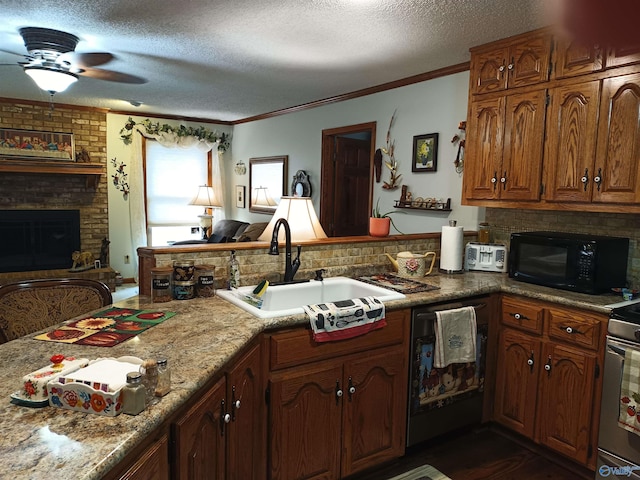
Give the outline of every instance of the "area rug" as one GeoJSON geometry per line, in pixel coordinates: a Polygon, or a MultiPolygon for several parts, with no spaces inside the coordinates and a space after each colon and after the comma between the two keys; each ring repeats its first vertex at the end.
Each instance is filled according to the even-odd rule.
{"type": "Polygon", "coordinates": [[[453,480],[447,476],[442,473],[432,466],[428,465],[424,465],[410,471],[397,476],[395,476],[387,480],[453,480]]]}

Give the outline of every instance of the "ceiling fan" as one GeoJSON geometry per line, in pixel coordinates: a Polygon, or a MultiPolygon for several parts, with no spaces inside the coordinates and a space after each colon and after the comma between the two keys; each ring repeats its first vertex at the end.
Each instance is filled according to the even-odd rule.
{"type": "Polygon", "coordinates": [[[24,55],[13,52],[6,52],[25,57],[25,61],[17,62],[39,87],[52,95],[63,91],[78,80],[79,76],[89,77],[109,81],[133,84],[142,84],[148,82],[144,78],[124,73],[94,67],[108,63],[116,57],[112,54],[105,52],[79,53],[74,51],[80,39],[72,34],[56,30],[36,27],[24,27],[19,30],[28,53],[24,55]]]}

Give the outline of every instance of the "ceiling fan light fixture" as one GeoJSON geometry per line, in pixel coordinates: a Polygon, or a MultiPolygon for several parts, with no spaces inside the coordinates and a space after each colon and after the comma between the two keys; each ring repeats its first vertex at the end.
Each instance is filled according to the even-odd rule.
{"type": "Polygon", "coordinates": [[[31,77],[39,88],[51,93],[57,93],[65,91],[69,86],[78,80],[78,76],[70,72],[40,67],[24,67],[25,73],[31,77]]]}

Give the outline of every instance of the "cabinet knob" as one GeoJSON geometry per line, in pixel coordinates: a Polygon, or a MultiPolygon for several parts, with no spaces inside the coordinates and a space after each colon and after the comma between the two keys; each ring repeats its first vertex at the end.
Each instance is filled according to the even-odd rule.
{"type": "Polygon", "coordinates": [[[584,191],[587,191],[587,188],[589,179],[588,174],[588,169],[585,169],[585,172],[583,177],[581,177],[581,182],[582,182],[584,187],[584,191]]]}
{"type": "Polygon", "coordinates": [[[573,333],[573,329],[570,327],[566,327],[566,332],[569,334],[573,333]]]}
{"type": "Polygon", "coordinates": [[[226,424],[230,423],[231,419],[231,415],[228,413],[227,413],[223,416],[223,420],[226,424]]]}
{"type": "Polygon", "coordinates": [[[514,316],[514,317],[516,320],[520,320],[521,319],[521,315],[519,313],[515,313],[514,316]]]}
{"type": "Polygon", "coordinates": [[[343,395],[343,392],[341,388],[340,389],[339,381],[336,381],[335,393],[336,399],[336,404],[338,404],[339,400],[343,395]]]}
{"type": "Polygon", "coordinates": [[[600,191],[602,180],[602,172],[600,167],[598,170],[598,174],[595,176],[593,180],[596,184],[597,186],[597,190],[600,191]]]}
{"type": "Polygon", "coordinates": [[[544,368],[550,376],[551,368],[552,370],[551,362],[551,358],[549,355],[548,359],[547,363],[546,361],[544,368]]]}
{"type": "Polygon", "coordinates": [[[503,72],[505,70],[505,66],[503,65],[502,65],[498,68],[499,72],[503,72]]]}
{"type": "Polygon", "coordinates": [[[513,62],[512,64],[511,62],[507,67],[509,71],[513,70],[514,66],[513,62]]]}
{"type": "Polygon", "coordinates": [[[352,378],[351,375],[348,379],[348,390],[349,400],[351,400],[352,395],[356,392],[356,388],[353,384],[352,378]]]}
{"type": "Polygon", "coordinates": [[[240,400],[236,400],[236,403],[235,401],[234,406],[236,410],[240,408],[241,404],[240,400]]]}
{"type": "Polygon", "coordinates": [[[535,363],[534,357],[534,353],[532,350],[529,358],[527,361],[528,366],[530,367],[530,371],[533,372],[534,365],[535,363]]]}

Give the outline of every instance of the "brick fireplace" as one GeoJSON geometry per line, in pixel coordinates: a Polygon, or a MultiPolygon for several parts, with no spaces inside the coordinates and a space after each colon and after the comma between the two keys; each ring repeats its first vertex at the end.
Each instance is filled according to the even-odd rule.
{"type": "MultiPolygon", "coordinates": [[[[92,164],[104,165],[104,172],[94,188],[83,174],[39,173],[36,168],[31,173],[3,172],[0,176],[0,210],[80,210],[80,250],[92,252],[94,258],[99,259],[103,239],[108,237],[108,208],[106,168],[106,110],[55,104],[52,111],[48,103],[31,102],[0,98],[0,128],[73,133],[76,152],[84,148],[88,153],[92,164]]],[[[23,272],[0,273],[0,283],[37,278],[51,278],[73,276],[65,269],[23,272]]],[[[100,272],[95,270],[72,275],[99,279],[113,287],[115,283],[115,274],[111,268],[102,268],[100,272]]],[[[69,258],[69,269],[73,260],[69,258]]]]}

